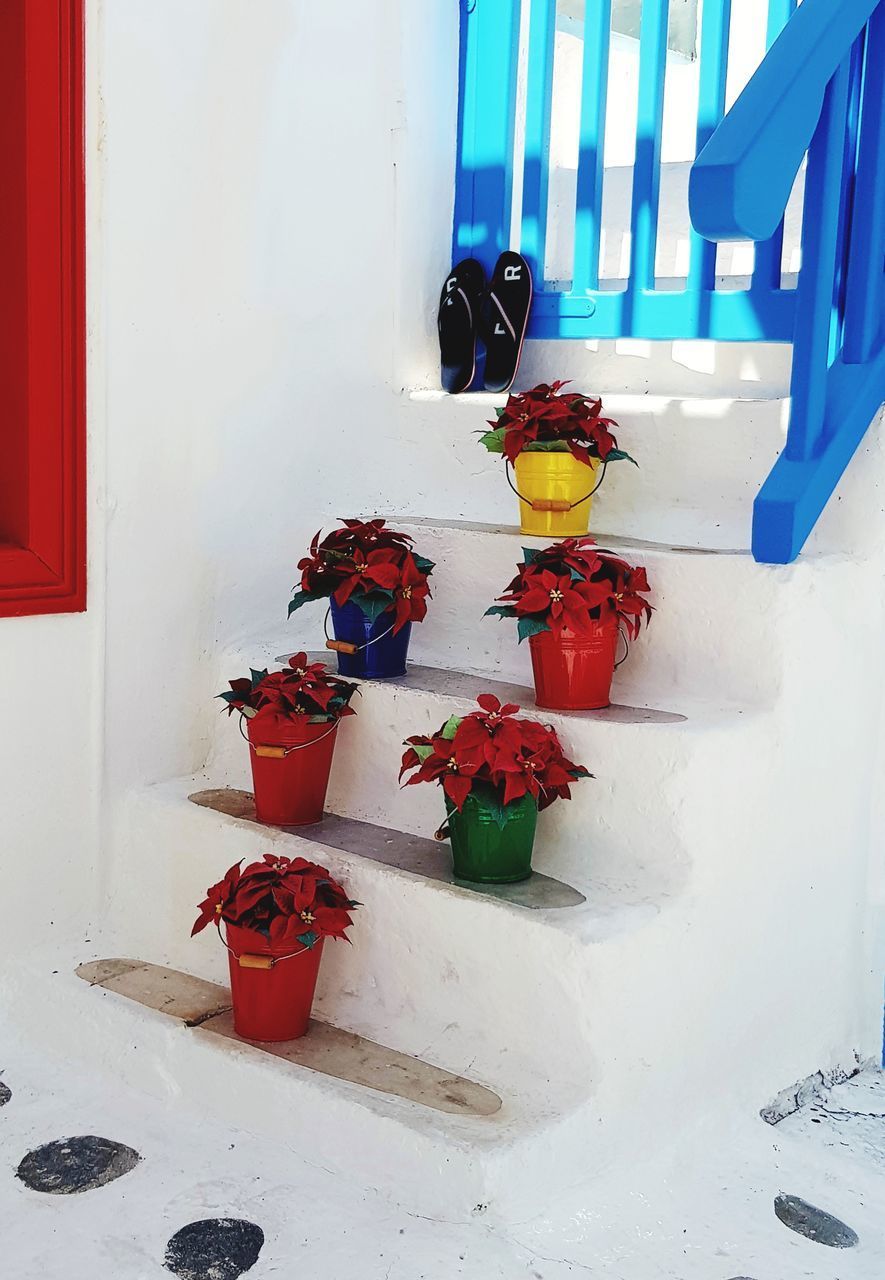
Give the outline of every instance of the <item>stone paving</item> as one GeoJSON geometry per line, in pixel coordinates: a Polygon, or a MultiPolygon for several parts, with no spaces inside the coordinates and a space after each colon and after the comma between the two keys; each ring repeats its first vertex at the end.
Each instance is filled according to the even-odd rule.
{"type": "Polygon", "coordinates": [[[257,1280],[308,1275],[314,1280],[548,1280],[596,1276],[612,1280],[881,1280],[885,1269],[885,1077],[872,1070],[832,1089],[774,1127],[757,1118],[728,1132],[693,1132],[679,1151],[638,1155],[634,1168],[593,1180],[550,1213],[505,1229],[417,1217],[323,1170],[318,1152],[293,1152],[201,1118],[195,1100],[147,1097],[106,1079],[85,1078],[16,1044],[0,1025],[2,1089],[0,1127],[0,1272],[12,1280],[159,1280],[172,1274],[184,1280],[257,1280]]]}

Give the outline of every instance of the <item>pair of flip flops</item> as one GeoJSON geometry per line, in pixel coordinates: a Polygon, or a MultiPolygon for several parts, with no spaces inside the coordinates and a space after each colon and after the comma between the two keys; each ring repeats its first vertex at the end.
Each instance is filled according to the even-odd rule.
{"type": "Polygon", "coordinates": [[[525,259],[515,252],[505,251],[499,258],[488,286],[482,265],[471,257],[457,264],[445,281],[440,297],[438,324],[441,359],[441,382],[444,390],[453,394],[467,390],[475,377],[477,337],[482,338],[486,351],[483,381],[485,390],[498,393],[509,390],[515,377],[522,351],[532,298],[531,270],[525,259]]]}

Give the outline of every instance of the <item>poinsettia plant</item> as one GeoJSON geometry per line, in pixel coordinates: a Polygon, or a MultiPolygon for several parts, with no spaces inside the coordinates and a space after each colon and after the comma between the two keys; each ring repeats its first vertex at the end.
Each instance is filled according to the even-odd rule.
{"type": "Polygon", "coordinates": [[[408,737],[399,778],[411,773],[404,786],[425,782],[439,782],[449,803],[460,812],[471,793],[487,803],[501,825],[505,823],[504,807],[528,794],[535,798],[541,811],[560,798],[569,799],[571,782],[591,776],[586,768],[567,759],[553,726],[516,716],[520,706],[509,703],[502,705],[496,696],[483,693],[476,698],[480,709],[462,717],[454,714],[434,735],[408,737]]]}
{"type": "Polygon", "coordinates": [[[496,409],[497,420],[488,422],[492,430],[481,434],[480,442],[492,453],[501,453],[512,464],[522,452],[570,452],[576,459],[589,466],[596,460],[607,463],[623,460],[636,461],[617,446],[617,441],[610,429],[619,425],[613,420],[603,416],[601,399],[562,389],[568,385],[564,380],[541,384],[526,392],[511,394],[503,408],[496,409]]]}
{"type": "Polygon", "coordinates": [[[356,713],[349,703],[357,689],[356,685],[345,681],[332,674],[323,663],[310,663],[305,652],[291,656],[287,668],[274,672],[251,670],[249,678],[240,678],[230,682],[230,690],[217,695],[227,704],[228,714],[238,710],[247,718],[302,720],[312,723],[330,722],[356,713]]]}
{"type": "Polygon", "coordinates": [[[353,924],[350,913],[358,905],[324,867],[304,859],[269,854],[241,870],[242,860],[231,867],[221,881],[209,888],[192,930],[192,937],[210,924],[227,923],[259,932],[275,944],[299,944],[310,949],[325,937],[346,939],[345,930],[353,924]]]}
{"type": "Polygon", "coordinates": [[[427,580],[435,564],[413,551],[411,537],[387,527],[384,519],[366,521],[347,519],[323,539],[319,531],[312,540],[309,554],[298,563],[302,578],[289,605],[289,615],[310,601],[331,597],[339,607],[351,601],[372,621],[390,610],[394,615],[393,634],[398,633],[407,622],[420,622],[426,616],[429,591],[427,580]]]}
{"type": "Polygon", "coordinates": [[[519,641],[541,632],[552,631],[558,638],[565,629],[579,635],[593,631],[592,624],[615,618],[632,640],[638,636],[643,618],[648,624],[654,607],[644,598],[650,589],[645,568],[633,567],[620,557],[598,548],[592,538],[568,538],[541,549],[523,548],[523,560],[518,566],[517,574],[495,604],[485,614],[518,619],[519,641]]]}

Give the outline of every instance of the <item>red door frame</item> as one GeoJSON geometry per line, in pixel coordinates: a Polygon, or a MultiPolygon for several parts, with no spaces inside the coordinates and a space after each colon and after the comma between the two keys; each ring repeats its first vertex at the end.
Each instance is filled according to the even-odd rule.
{"type": "Polygon", "coordinates": [[[18,369],[21,394],[10,397],[19,412],[9,419],[0,497],[8,516],[0,524],[0,616],[73,612],[86,608],[86,431],[85,386],[84,0],[4,0],[5,20],[17,38],[6,46],[9,66],[0,66],[18,106],[19,145],[6,134],[3,153],[18,167],[5,184],[10,210],[1,229],[5,239],[18,226],[20,243],[10,251],[22,277],[23,305],[15,333],[7,333],[5,374],[18,369]]]}

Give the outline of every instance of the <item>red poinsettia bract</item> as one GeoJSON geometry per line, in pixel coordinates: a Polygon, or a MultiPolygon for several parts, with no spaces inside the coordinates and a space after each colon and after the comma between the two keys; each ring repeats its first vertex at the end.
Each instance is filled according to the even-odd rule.
{"type": "Polygon", "coordinates": [[[346,938],[345,930],[352,925],[350,912],[358,906],[324,867],[301,858],[290,859],[273,853],[241,870],[241,862],[230,868],[223,879],[208,890],[206,899],[200,904],[198,917],[192,929],[192,936],[210,924],[224,922],[259,932],[274,944],[313,947],[324,937],[346,938]]]}
{"type": "Polygon", "coordinates": [[[480,709],[463,717],[453,716],[435,735],[410,737],[407,741],[399,778],[411,772],[405,786],[428,781],[440,783],[448,800],[460,811],[469,795],[478,788],[491,787],[505,806],[528,794],[537,800],[539,809],[544,809],[559,798],[570,799],[570,784],[577,779],[591,776],[585,767],[567,759],[553,726],[515,716],[520,708],[515,704],[502,704],[494,695],[482,694],[477,699],[480,709]]]}
{"type": "Polygon", "coordinates": [[[333,721],[356,713],[349,703],[358,687],[332,674],[323,663],[308,663],[306,652],[300,652],[290,657],[288,667],[276,672],[252,670],[249,678],[241,678],[230,682],[231,690],[218,695],[227,705],[228,713],[238,710],[249,718],[299,720],[305,717],[312,722],[333,721]]]}
{"type": "Polygon", "coordinates": [[[606,462],[633,459],[618,447],[616,438],[609,429],[618,426],[613,420],[602,416],[602,400],[562,389],[569,384],[563,381],[555,381],[550,384],[541,384],[526,392],[510,394],[504,409],[498,411],[497,421],[489,421],[492,431],[483,434],[481,441],[491,452],[501,452],[512,464],[522,452],[558,446],[589,466],[595,460],[606,462]]]}
{"type": "Polygon", "coordinates": [[[489,608],[487,614],[518,619],[520,640],[547,629],[558,637],[564,633],[589,634],[600,621],[617,620],[631,639],[637,639],[643,619],[649,622],[653,608],[645,597],[650,589],[645,569],[631,566],[621,558],[598,548],[591,538],[569,538],[540,550],[523,547],[524,561],[518,565],[518,573],[498,599],[500,603],[489,608]]]}
{"type": "Polygon", "coordinates": [[[312,539],[309,555],[297,563],[302,576],[289,605],[289,615],[309,601],[331,597],[339,607],[353,601],[370,619],[389,612],[393,614],[393,633],[398,633],[407,622],[420,622],[426,616],[429,591],[427,580],[434,567],[434,563],[414,553],[410,536],[388,528],[382,519],[364,521],[349,519],[322,539],[319,531],[312,539]]]}

